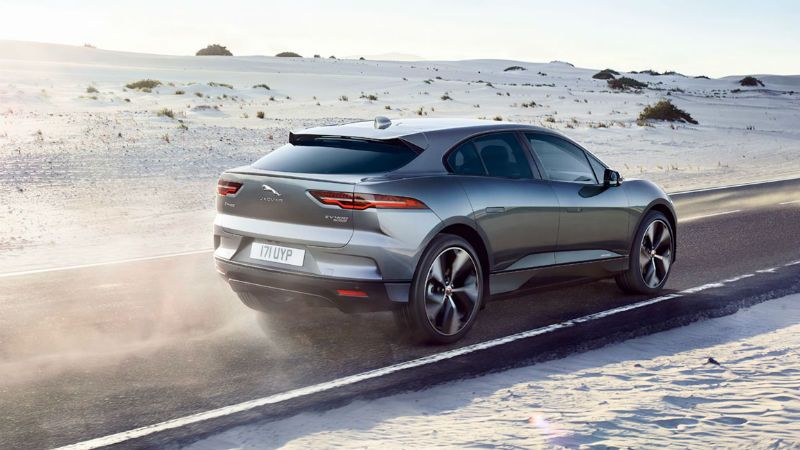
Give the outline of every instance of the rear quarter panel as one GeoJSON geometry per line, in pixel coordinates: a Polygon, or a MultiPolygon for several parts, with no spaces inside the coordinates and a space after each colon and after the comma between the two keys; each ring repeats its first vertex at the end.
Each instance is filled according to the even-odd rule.
{"type": "Polygon", "coordinates": [[[438,174],[434,176],[424,176],[361,182],[356,187],[356,192],[373,193],[411,197],[423,202],[429,209],[415,210],[370,209],[362,211],[354,211],[353,222],[355,233],[346,248],[369,254],[370,248],[382,271],[385,280],[411,280],[417,264],[426,247],[436,234],[451,223],[469,223],[473,211],[462,187],[454,178],[438,174]]]}

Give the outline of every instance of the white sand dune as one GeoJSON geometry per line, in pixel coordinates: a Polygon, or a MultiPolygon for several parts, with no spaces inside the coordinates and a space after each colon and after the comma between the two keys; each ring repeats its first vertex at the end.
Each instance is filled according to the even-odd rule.
{"type": "Polygon", "coordinates": [[[767,85],[762,88],[742,88],[735,77],[708,80],[679,76],[627,75],[651,85],[639,93],[611,92],[604,81],[590,78],[596,71],[558,62],[540,64],[500,60],[442,61],[370,61],[303,58],[170,56],[128,53],[50,44],[0,41],[0,222],[0,272],[95,262],[211,247],[210,229],[216,176],[226,168],[249,163],[284,142],[290,129],[385,115],[393,118],[442,116],[495,118],[556,128],[577,139],[627,177],[651,178],[670,191],[800,175],[800,76],[759,76],[767,85]],[[699,121],[699,125],[677,124],[635,125],[642,107],[667,97],[699,121]],[[124,88],[127,83],[142,79],[157,79],[163,83],[149,92],[124,88]],[[164,108],[171,110],[175,118],[157,115],[164,108]],[[504,71],[511,66],[522,66],[523,71],[504,71]]]}
{"type": "Polygon", "coordinates": [[[236,427],[188,446],[191,450],[295,448],[717,448],[795,449],[800,447],[800,294],[760,304],[735,314],[698,323],[557,360],[367,402],[361,401],[323,413],[306,413],[276,422],[236,427]],[[707,362],[710,357],[721,365],[707,362]]]}

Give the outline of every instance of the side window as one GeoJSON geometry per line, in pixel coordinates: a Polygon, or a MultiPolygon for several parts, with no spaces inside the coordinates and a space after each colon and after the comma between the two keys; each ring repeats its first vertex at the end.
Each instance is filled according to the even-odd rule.
{"type": "Polygon", "coordinates": [[[449,168],[453,173],[461,175],[486,175],[485,169],[472,142],[466,142],[458,147],[448,156],[447,163],[449,168]]]}
{"type": "Polygon", "coordinates": [[[471,141],[473,144],[489,176],[509,178],[531,178],[532,174],[529,162],[525,155],[524,151],[514,133],[499,133],[478,137],[471,141]]]}
{"type": "Polygon", "coordinates": [[[541,162],[542,168],[549,178],[554,181],[560,181],[586,183],[598,183],[584,151],[572,144],[560,138],[548,135],[526,134],[531,146],[541,162]]]}
{"type": "Polygon", "coordinates": [[[598,182],[602,182],[604,178],[604,173],[606,168],[598,159],[594,157],[590,154],[587,154],[591,165],[598,182]]]}

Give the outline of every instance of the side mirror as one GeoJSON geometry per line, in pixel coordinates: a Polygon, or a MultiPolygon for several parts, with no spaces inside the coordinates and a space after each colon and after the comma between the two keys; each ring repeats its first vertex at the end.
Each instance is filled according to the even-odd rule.
{"type": "Polygon", "coordinates": [[[607,168],[604,172],[604,178],[603,183],[605,187],[619,186],[622,182],[622,178],[619,172],[607,168]]]}

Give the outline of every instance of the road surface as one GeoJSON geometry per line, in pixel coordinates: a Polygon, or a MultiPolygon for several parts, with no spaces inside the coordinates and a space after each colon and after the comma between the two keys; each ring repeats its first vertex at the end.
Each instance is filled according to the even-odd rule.
{"type": "Polygon", "coordinates": [[[696,320],[699,316],[729,313],[739,306],[800,290],[800,252],[800,179],[673,195],[678,213],[678,257],[665,294],[684,291],[677,297],[638,307],[646,297],[621,295],[612,281],[596,282],[490,302],[465,340],[452,347],[416,346],[394,331],[390,314],[344,316],[333,310],[307,314],[291,336],[265,331],[216,274],[210,252],[206,252],[86,267],[0,276],[0,448],[39,448],[65,446],[255,399],[261,399],[305,387],[481,343],[495,342],[491,350],[477,350],[330,389],[179,426],[134,439],[118,439],[122,447],[148,447],[179,443],[235,423],[281,416],[303,409],[333,405],[353,398],[374,396],[527,363],[696,320]],[[503,343],[492,341],[510,335],[566,322],[553,330],[503,343]],[[601,312],[585,322],[565,321],[601,312]],[[607,310],[620,311],[603,317],[607,310]]]}

